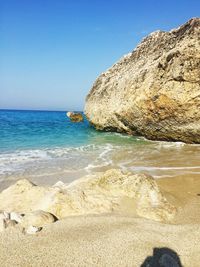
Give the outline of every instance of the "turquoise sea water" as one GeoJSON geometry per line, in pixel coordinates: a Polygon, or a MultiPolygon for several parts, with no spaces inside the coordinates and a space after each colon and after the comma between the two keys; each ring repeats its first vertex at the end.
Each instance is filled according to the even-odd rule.
{"type": "Polygon", "coordinates": [[[178,174],[183,174],[187,173],[198,174],[200,170],[199,158],[200,146],[186,145],[182,143],[154,142],[148,141],[142,138],[107,132],[98,132],[90,126],[86,119],[81,123],[71,123],[66,116],[66,112],[42,111],[30,111],[0,110],[0,182],[7,180],[13,180],[24,177],[32,180],[38,183],[52,183],[60,180],[67,182],[80,177],[88,173],[106,170],[112,168],[120,168],[124,170],[149,173],[156,177],[174,176],[178,174]]]}

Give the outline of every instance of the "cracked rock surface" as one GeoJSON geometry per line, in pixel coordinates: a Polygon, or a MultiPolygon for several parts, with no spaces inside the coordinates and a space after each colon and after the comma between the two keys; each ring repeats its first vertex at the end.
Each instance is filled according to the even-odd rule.
{"type": "Polygon", "coordinates": [[[90,122],[98,129],[111,131],[124,132],[134,135],[140,135],[153,140],[158,140],[181,141],[188,143],[200,143],[200,18],[193,18],[183,25],[176,29],[171,30],[170,32],[158,31],[152,33],[141,42],[132,53],[127,54],[109,69],[98,77],[87,97],[85,107],[85,113],[90,122]]]}
{"type": "MultiPolygon", "coordinates": [[[[148,175],[144,174],[124,173],[119,170],[112,169],[102,173],[85,176],[67,185],[63,184],[64,185],[49,187],[37,186],[25,179],[18,181],[13,185],[4,190],[0,194],[0,210],[9,212],[14,211],[21,214],[25,214],[21,220],[21,225],[26,228],[29,226],[42,227],[47,224],[55,222],[57,219],[61,219],[70,216],[110,213],[129,214],[163,222],[172,221],[177,211],[175,206],[170,203],[160,190],[155,179],[148,175]]],[[[4,225],[1,226],[4,230],[4,225]]]]}

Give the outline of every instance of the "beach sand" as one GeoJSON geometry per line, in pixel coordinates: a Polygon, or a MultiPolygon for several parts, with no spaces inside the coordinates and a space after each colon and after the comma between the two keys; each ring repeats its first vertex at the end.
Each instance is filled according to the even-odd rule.
{"type": "Polygon", "coordinates": [[[173,178],[166,178],[158,180],[159,185],[162,190],[170,201],[178,207],[178,212],[173,222],[170,224],[161,223],[129,215],[111,214],[107,214],[69,217],[44,227],[43,230],[35,235],[25,235],[16,228],[9,229],[0,234],[0,266],[11,267],[17,266],[30,267],[42,266],[46,267],[61,266],[126,266],[137,267],[142,265],[148,256],[152,256],[154,248],[167,248],[172,250],[177,253],[183,267],[196,267],[200,266],[200,197],[200,176],[184,176],[173,178]]]}

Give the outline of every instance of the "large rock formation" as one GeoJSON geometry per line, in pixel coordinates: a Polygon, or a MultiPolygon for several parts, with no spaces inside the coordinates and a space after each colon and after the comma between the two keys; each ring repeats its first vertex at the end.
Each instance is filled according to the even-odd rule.
{"type": "Polygon", "coordinates": [[[149,139],[182,141],[190,143],[200,143],[200,18],[195,18],[180,27],[169,32],[160,31],[154,32],[145,38],[137,47],[133,52],[125,56],[108,70],[98,77],[86,99],[85,113],[90,122],[98,129],[111,131],[126,132],[135,135],[142,135],[149,139]]]}
{"type": "Polygon", "coordinates": [[[55,221],[55,217],[59,219],[69,216],[75,215],[94,214],[109,213],[114,212],[135,214],[147,218],[159,221],[168,221],[172,220],[176,212],[176,208],[170,204],[160,190],[155,180],[150,176],[143,174],[122,173],[120,170],[111,170],[97,175],[89,175],[73,182],[69,185],[59,184],[53,187],[41,187],[33,184],[26,180],[21,180],[0,193],[0,210],[8,212],[13,211],[26,214],[21,221],[22,225],[42,226],[47,223],[55,221]]]}

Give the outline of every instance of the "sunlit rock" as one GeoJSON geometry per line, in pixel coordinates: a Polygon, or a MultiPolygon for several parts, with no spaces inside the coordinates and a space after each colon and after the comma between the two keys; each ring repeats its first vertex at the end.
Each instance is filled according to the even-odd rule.
{"type": "Polygon", "coordinates": [[[126,212],[135,213],[140,216],[151,219],[161,221],[168,221],[172,220],[176,212],[176,208],[170,204],[160,190],[156,182],[151,176],[144,174],[123,173],[119,170],[110,170],[103,173],[93,175],[89,175],[75,181],[67,185],[62,184],[62,188],[56,187],[44,187],[36,186],[26,181],[19,181],[7,189],[0,193],[0,210],[13,210],[19,213],[24,213],[25,215],[21,220],[21,225],[26,227],[31,225],[41,227],[46,224],[51,223],[55,221],[55,217],[59,219],[69,216],[75,215],[96,214],[118,212],[126,212]]]}
{"type": "Polygon", "coordinates": [[[200,143],[200,44],[199,40],[200,32],[200,18],[193,18],[180,27],[169,32],[157,31],[144,38],[134,51],[125,56],[121,59],[109,69],[98,77],[87,97],[85,108],[85,113],[88,119],[97,129],[110,131],[125,132],[134,135],[144,136],[149,139],[158,140],[162,140],[181,141],[189,143],[200,143]]]}

